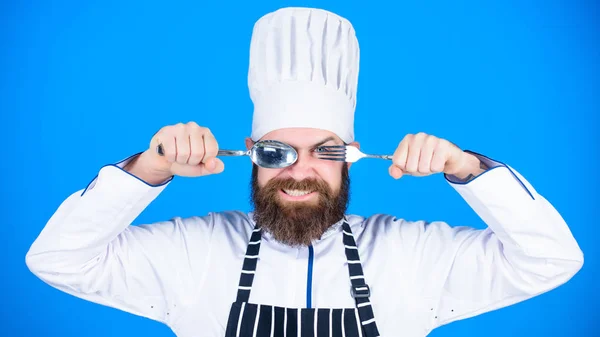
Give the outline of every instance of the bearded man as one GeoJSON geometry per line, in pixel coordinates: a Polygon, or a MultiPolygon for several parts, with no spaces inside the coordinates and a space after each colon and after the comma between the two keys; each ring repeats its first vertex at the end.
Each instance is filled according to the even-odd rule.
{"type": "Polygon", "coordinates": [[[133,226],[132,222],[177,176],[198,177],[224,172],[223,153],[210,129],[192,122],[166,126],[151,137],[148,149],[116,164],[103,167],[89,186],[65,199],[27,252],[27,264],[32,272],[53,287],[75,296],[167,324],[177,336],[366,336],[424,336],[438,326],[520,302],[553,289],[567,282],[582,266],[583,254],[559,213],[512,167],[479,154],[462,150],[449,141],[423,133],[399,136],[399,145],[391,158],[389,174],[397,179],[405,175],[423,176],[440,173],[488,226],[485,230],[451,226],[441,222],[410,221],[382,213],[368,217],[346,213],[350,195],[349,170],[353,164],[345,152],[360,147],[353,135],[360,50],[351,23],[344,18],[325,10],[306,8],[284,8],[260,18],[254,28],[250,50],[249,87],[254,106],[252,133],[246,140],[247,150],[252,149],[252,212],[230,211],[133,226]]]}

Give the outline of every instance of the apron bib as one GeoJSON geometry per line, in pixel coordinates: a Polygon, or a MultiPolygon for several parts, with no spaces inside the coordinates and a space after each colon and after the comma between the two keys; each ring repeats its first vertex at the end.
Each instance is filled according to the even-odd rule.
{"type": "Polygon", "coordinates": [[[344,220],[343,227],[343,239],[351,284],[351,293],[355,300],[356,306],[352,308],[287,308],[261,304],[249,303],[249,299],[257,264],[261,240],[261,230],[258,223],[254,229],[247,248],[239,283],[236,301],[232,304],[227,325],[225,337],[375,337],[379,336],[371,304],[369,300],[370,292],[369,288],[365,281],[356,243],[348,223],[344,220]]]}

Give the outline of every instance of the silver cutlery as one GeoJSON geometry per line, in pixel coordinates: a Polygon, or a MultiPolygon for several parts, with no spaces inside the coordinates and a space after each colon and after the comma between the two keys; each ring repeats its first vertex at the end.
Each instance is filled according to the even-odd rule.
{"type": "Polygon", "coordinates": [[[318,148],[319,150],[316,154],[317,158],[328,160],[348,162],[354,163],[361,159],[366,158],[375,158],[388,160],[392,160],[393,155],[386,155],[366,154],[361,151],[355,146],[343,145],[334,145],[330,146],[321,146],[318,148]]]}
{"type": "MultiPolygon", "coordinates": [[[[250,150],[219,150],[217,156],[249,156],[256,165],[266,168],[283,168],[294,164],[298,158],[298,153],[294,148],[287,144],[273,140],[265,140],[256,142],[250,150]]],[[[164,156],[164,148],[161,143],[157,147],[157,153],[162,156],[164,156]]]]}

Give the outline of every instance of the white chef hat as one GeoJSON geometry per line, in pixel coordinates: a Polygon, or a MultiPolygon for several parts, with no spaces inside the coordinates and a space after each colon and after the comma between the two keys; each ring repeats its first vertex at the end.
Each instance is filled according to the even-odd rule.
{"type": "Polygon", "coordinates": [[[354,29],[348,20],[328,11],[319,9],[294,7],[280,9],[262,17],[255,23],[251,41],[248,80],[249,91],[254,107],[251,137],[255,142],[269,132],[280,128],[299,127],[307,127],[328,130],[338,135],[345,143],[354,141],[354,117],[359,67],[359,47],[354,29]]]}

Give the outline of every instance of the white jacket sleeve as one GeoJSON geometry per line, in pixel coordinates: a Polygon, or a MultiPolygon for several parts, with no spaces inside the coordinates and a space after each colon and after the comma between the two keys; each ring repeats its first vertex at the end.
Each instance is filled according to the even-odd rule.
{"type": "Polygon", "coordinates": [[[517,172],[509,166],[475,154],[492,168],[468,183],[461,183],[451,176],[447,176],[448,182],[488,226],[482,230],[471,227],[451,227],[444,222],[422,223],[413,227],[411,237],[416,238],[411,255],[421,267],[417,267],[421,279],[428,284],[424,292],[436,303],[432,328],[458,320],[468,318],[522,301],[551,290],[565,283],[579,271],[583,263],[583,254],[564,220],[554,207],[543,197],[517,172]]]}
{"type": "Polygon", "coordinates": [[[127,160],[115,165],[108,165],[101,168],[98,175],[86,189],[70,195],[54,213],[30,248],[26,256],[26,263],[31,272],[48,284],[60,290],[80,298],[165,323],[172,317],[168,314],[185,296],[192,297],[189,291],[201,285],[186,284],[186,280],[199,278],[190,277],[191,269],[185,267],[189,260],[189,253],[186,249],[190,234],[194,231],[203,233],[194,237],[194,249],[198,249],[198,256],[202,255],[201,249],[209,245],[202,240],[208,240],[212,224],[209,218],[179,219],[137,226],[130,225],[136,218],[169,184],[170,180],[156,186],[149,185],[122,169],[127,160]]]}

